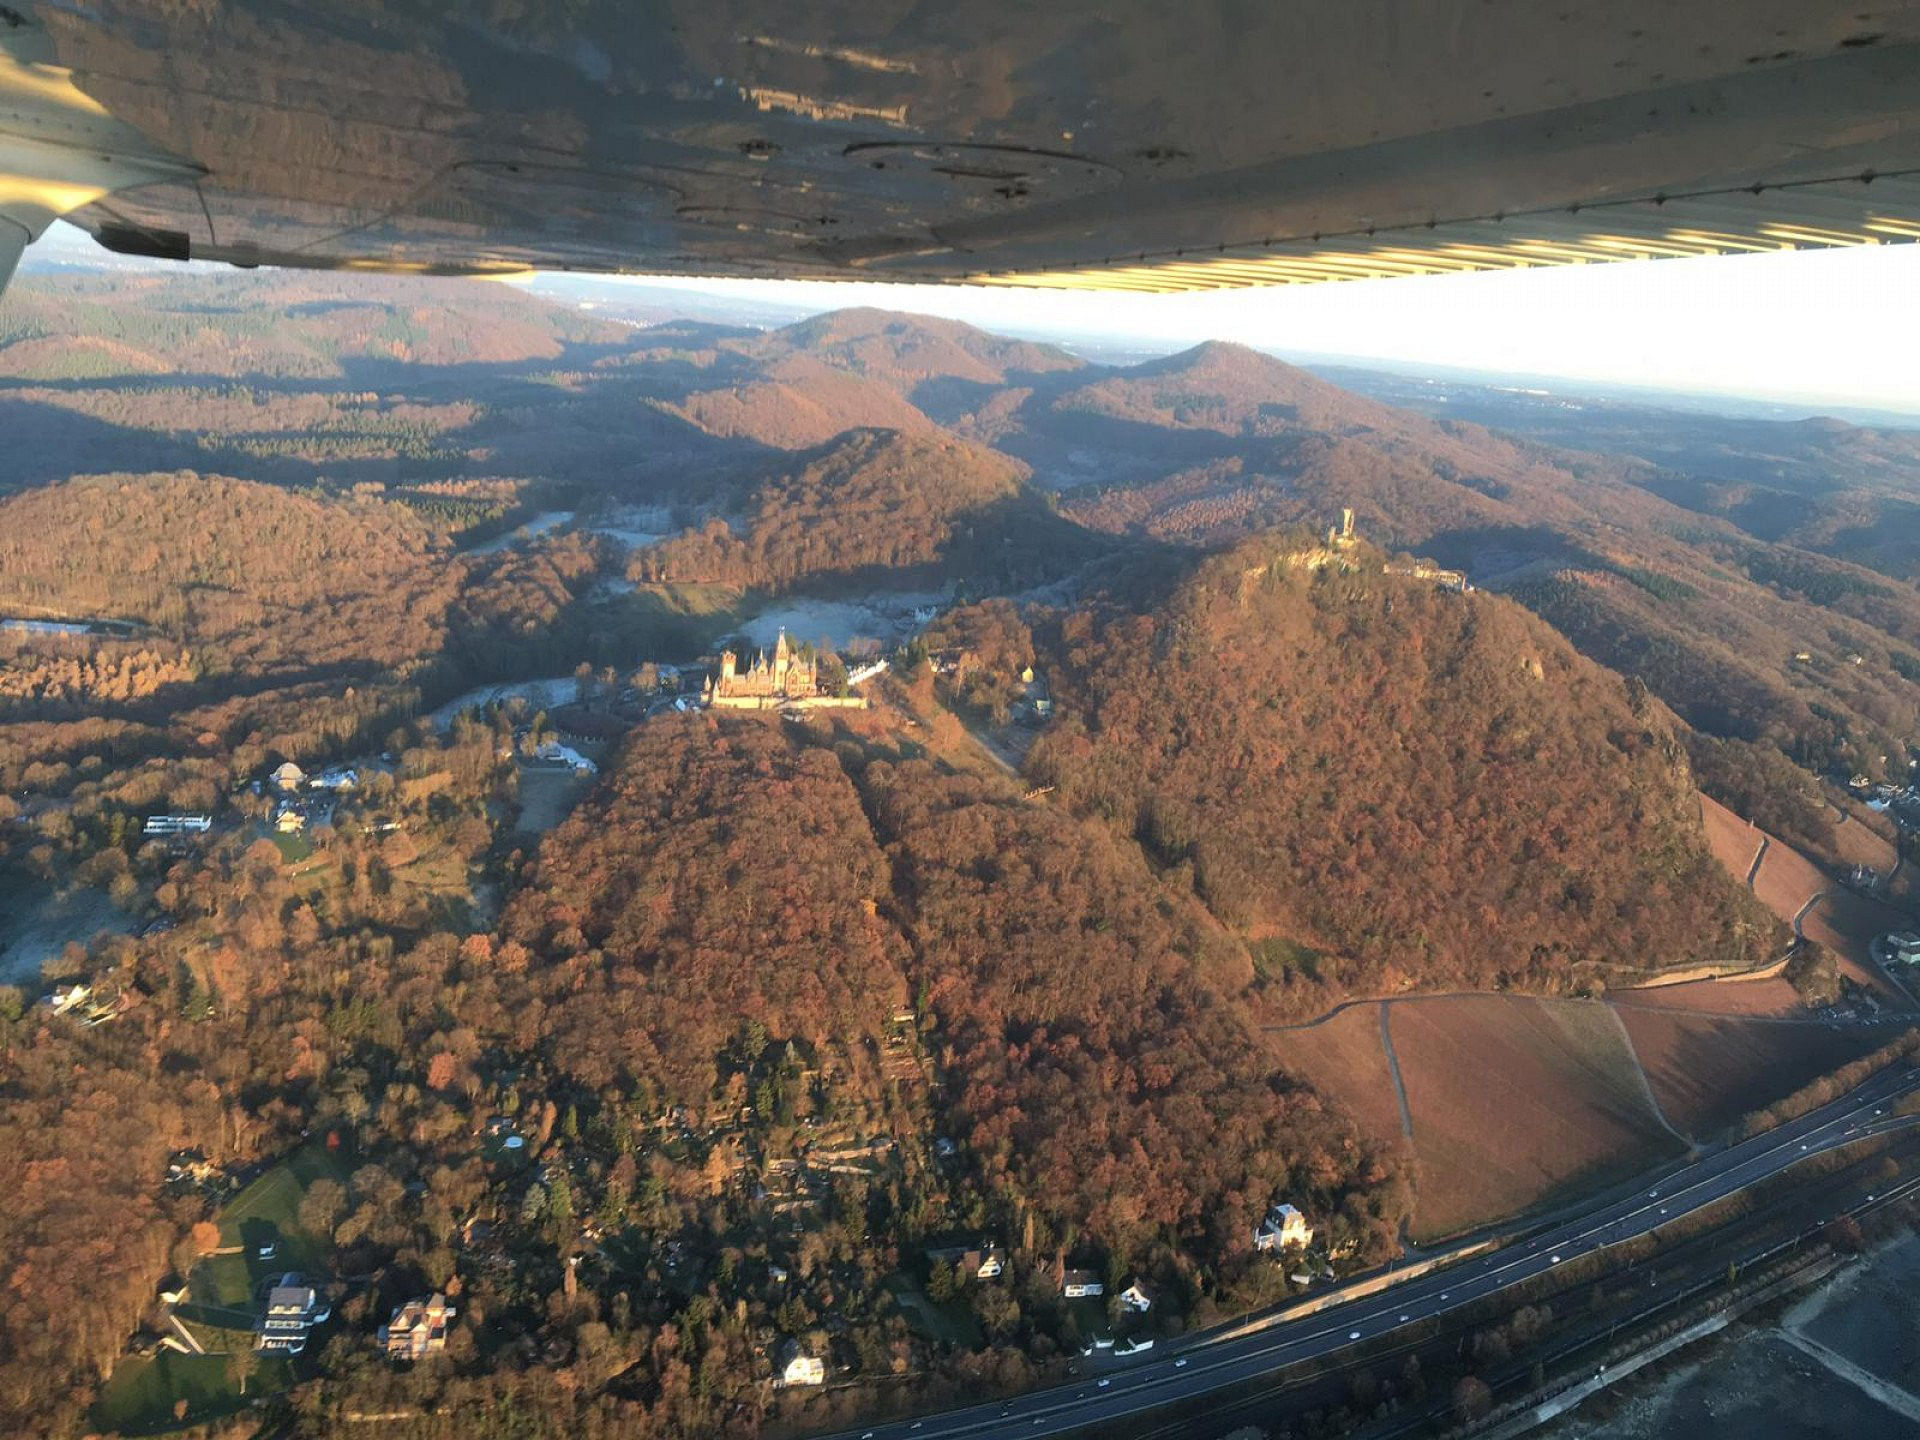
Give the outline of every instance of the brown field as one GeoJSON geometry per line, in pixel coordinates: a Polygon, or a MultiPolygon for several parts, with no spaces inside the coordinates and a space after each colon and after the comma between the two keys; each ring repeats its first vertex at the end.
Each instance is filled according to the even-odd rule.
{"type": "Polygon", "coordinates": [[[1309,1026],[1270,1030],[1265,1035],[1275,1059],[1287,1069],[1302,1076],[1322,1094],[1335,1098],[1349,1109],[1366,1133],[1383,1142],[1404,1143],[1400,1111],[1380,1033],[1378,1001],[1349,1006],[1330,1018],[1309,1026]]]}
{"type": "Polygon", "coordinates": [[[1777,1101],[1815,1079],[1875,1050],[1897,1032],[1892,1026],[1837,1031],[1818,1024],[1772,1023],[1641,1008],[1625,1004],[1617,1006],[1661,1107],[1675,1127],[1705,1141],[1746,1115],[1777,1101]]]}
{"type": "Polygon", "coordinates": [[[1782,977],[1761,980],[1703,980],[1667,986],[1637,988],[1612,992],[1615,998],[1636,1008],[1739,1017],[1787,1017],[1804,1011],[1803,1001],[1790,983],[1782,977]]]}
{"type": "Polygon", "coordinates": [[[1841,862],[1848,866],[1863,864],[1872,867],[1884,877],[1894,868],[1897,854],[1894,844],[1864,821],[1856,818],[1850,818],[1835,826],[1835,852],[1841,862]]]}
{"type": "Polygon", "coordinates": [[[1755,879],[1754,894],[1774,913],[1789,922],[1807,901],[1830,885],[1828,877],[1806,856],[1777,839],[1772,841],[1755,879]]]}
{"type": "Polygon", "coordinates": [[[1700,797],[1702,817],[1710,847],[1715,856],[1737,880],[1744,884],[1763,838],[1763,833],[1721,803],[1702,793],[1700,797]]]}
{"type": "Polygon", "coordinates": [[[1612,1014],[1600,1003],[1488,995],[1392,1002],[1392,1033],[1409,1097],[1420,1176],[1413,1234],[1417,1240],[1436,1239],[1487,1224],[1642,1168],[1680,1149],[1648,1105],[1632,1053],[1612,1014]]]}

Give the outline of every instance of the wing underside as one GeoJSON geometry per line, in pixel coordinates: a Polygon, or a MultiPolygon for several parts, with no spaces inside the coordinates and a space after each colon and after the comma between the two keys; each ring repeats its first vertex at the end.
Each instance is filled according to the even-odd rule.
{"type": "Polygon", "coordinates": [[[43,0],[0,10],[0,166],[47,165],[9,92],[58,77],[69,110],[112,132],[122,167],[34,213],[64,213],[114,249],[233,262],[469,274],[544,268],[670,274],[987,283],[1160,291],[1902,241],[1920,237],[1920,8],[1771,0],[1707,7],[1637,1],[1560,11],[1534,4],[1318,0],[1268,7],[982,0],[964,7],[832,0],[811,4],[492,0],[467,8],[418,0],[43,0]]]}

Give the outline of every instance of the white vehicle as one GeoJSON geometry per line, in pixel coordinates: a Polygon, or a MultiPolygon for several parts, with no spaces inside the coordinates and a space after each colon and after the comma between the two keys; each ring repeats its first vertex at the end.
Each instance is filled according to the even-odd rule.
{"type": "Polygon", "coordinates": [[[1181,1357],[1175,1361],[1175,1368],[1185,1368],[1189,1362],[1186,1357],[1181,1357]]]}
{"type": "Polygon", "coordinates": [[[1358,1340],[1361,1336],[1361,1332],[1358,1330],[1349,1331],[1349,1340],[1351,1341],[1358,1340]]]}
{"type": "Polygon", "coordinates": [[[1550,1258],[1550,1264],[1557,1264],[1561,1263],[1562,1257],[1558,1254],[1553,1254],[1550,1258]]]}
{"type": "Polygon", "coordinates": [[[1110,1378],[1101,1378],[1097,1383],[1097,1387],[1102,1389],[1110,1387],[1111,1382],[1110,1378]]]}

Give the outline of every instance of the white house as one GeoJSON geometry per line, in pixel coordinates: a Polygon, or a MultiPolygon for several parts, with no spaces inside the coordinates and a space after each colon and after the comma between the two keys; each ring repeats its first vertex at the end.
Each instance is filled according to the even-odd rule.
{"type": "Polygon", "coordinates": [[[824,1383],[825,1373],[823,1360],[804,1351],[797,1340],[789,1339],[781,1346],[776,1363],[776,1383],[782,1386],[817,1385],[824,1383]]]}
{"type": "Polygon", "coordinates": [[[1275,1204],[1255,1233],[1254,1244],[1257,1251],[1274,1251],[1296,1246],[1304,1247],[1311,1243],[1314,1233],[1313,1227],[1309,1226],[1303,1213],[1289,1203],[1275,1204]]]}
{"type": "Polygon", "coordinates": [[[976,1279],[989,1280],[997,1278],[1005,1272],[1004,1253],[997,1245],[989,1244],[981,1251],[969,1251],[962,1262],[976,1279]]]}
{"type": "Polygon", "coordinates": [[[304,1350],[309,1332],[322,1316],[319,1298],[313,1287],[303,1284],[297,1274],[287,1273],[269,1292],[267,1305],[260,1322],[256,1348],[263,1351],[297,1354],[304,1350]]]}
{"type": "Polygon", "coordinates": [[[1065,1271],[1062,1282],[1062,1294],[1064,1298],[1072,1299],[1097,1297],[1104,1294],[1104,1284],[1094,1271],[1081,1269],[1065,1271]]]}
{"type": "Polygon", "coordinates": [[[296,791],[304,785],[306,778],[304,773],[298,765],[290,761],[283,763],[272,772],[270,777],[275,786],[283,791],[296,791]]]}
{"type": "Polygon", "coordinates": [[[1136,1278],[1130,1284],[1126,1290],[1122,1291],[1119,1298],[1126,1309],[1134,1313],[1143,1314],[1151,1310],[1154,1302],[1141,1281],[1136,1278]]]}

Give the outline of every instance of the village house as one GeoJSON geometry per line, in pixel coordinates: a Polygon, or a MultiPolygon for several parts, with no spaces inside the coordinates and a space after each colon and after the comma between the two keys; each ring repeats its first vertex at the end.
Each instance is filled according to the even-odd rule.
{"type": "Polygon", "coordinates": [[[789,1338],[782,1343],[776,1356],[775,1369],[775,1383],[780,1386],[821,1385],[825,1379],[825,1366],[822,1358],[807,1353],[797,1339],[789,1338]]]}
{"type": "Polygon", "coordinates": [[[1064,1298],[1073,1299],[1097,1297],[1104,1294],[1104,1283],[1094,1271],[1083,1269],[1069,1269],[1063,1275],[1061,1291],[1064,1298]]]}
{"type": "Polygon", "coordinates": [[[1005,1253],[996,1245],[990,1243],[983,1248],[966,1250],[960,1262],[965,1272],[976,1280],[991,1280],[1000,1277],[1005,1271],[1005,1253]]]}
{"type": "Polygon", "coordinates": [[[269,778],[275,787],[284,792],[296,792],[304,786],[306,778],[304,773],[298,765],[288,760],[272,771],[269,778]]]}
{"type": "Polygon", "coordinates": [[[396,1308],[388,1323],[378,1331],[378,1342],[389,1359],[417,1360],[444,1351],[450,1324],[457,1314],[444,1295],[437,1292],[429,1297],[411,1299],[396,1308]]]}
{"type": "Polygon", "coordinates": [[[256,1350],[274,1353],[299,1354],[304,1350],[311,1327],[326,1317],[316,1290],[302,1282],[299,1275],[289,1272],[269,1292],[256,1343],[256,1350]]]}
{"type": "Polygon", "coordinates": [[[1154,1301],[1141,1280],[1135,1278],[1119,1296],[1121,1303],[1128,1311],[1138,1314],[1144,1314],[1152,1310],[1154,1301]]]}
{"type": "Polygon", "coordinates": [[[1254,1246],[1257,1251],[1273,1251],[1296,1247],[1303,1248],[1312,1242],[1314,1231],[1307,1223],[1304,1214],[1289,1203],[1282,1202],[1274,1205],[1255,1233],[1254,1246]]]}
{"type": "Polygon", "coordinates": [[[926,1249],[925,1254],[930,1262],[936,1264],[951,1264],[957,1266],[962,1276],[967,1279],[990,1280],[1000,1277],[1006,1270],[1006,1258],[1003,1249],[993,1240],[984,1240],[974,1247],[938,1247],[926,1249]]]}

